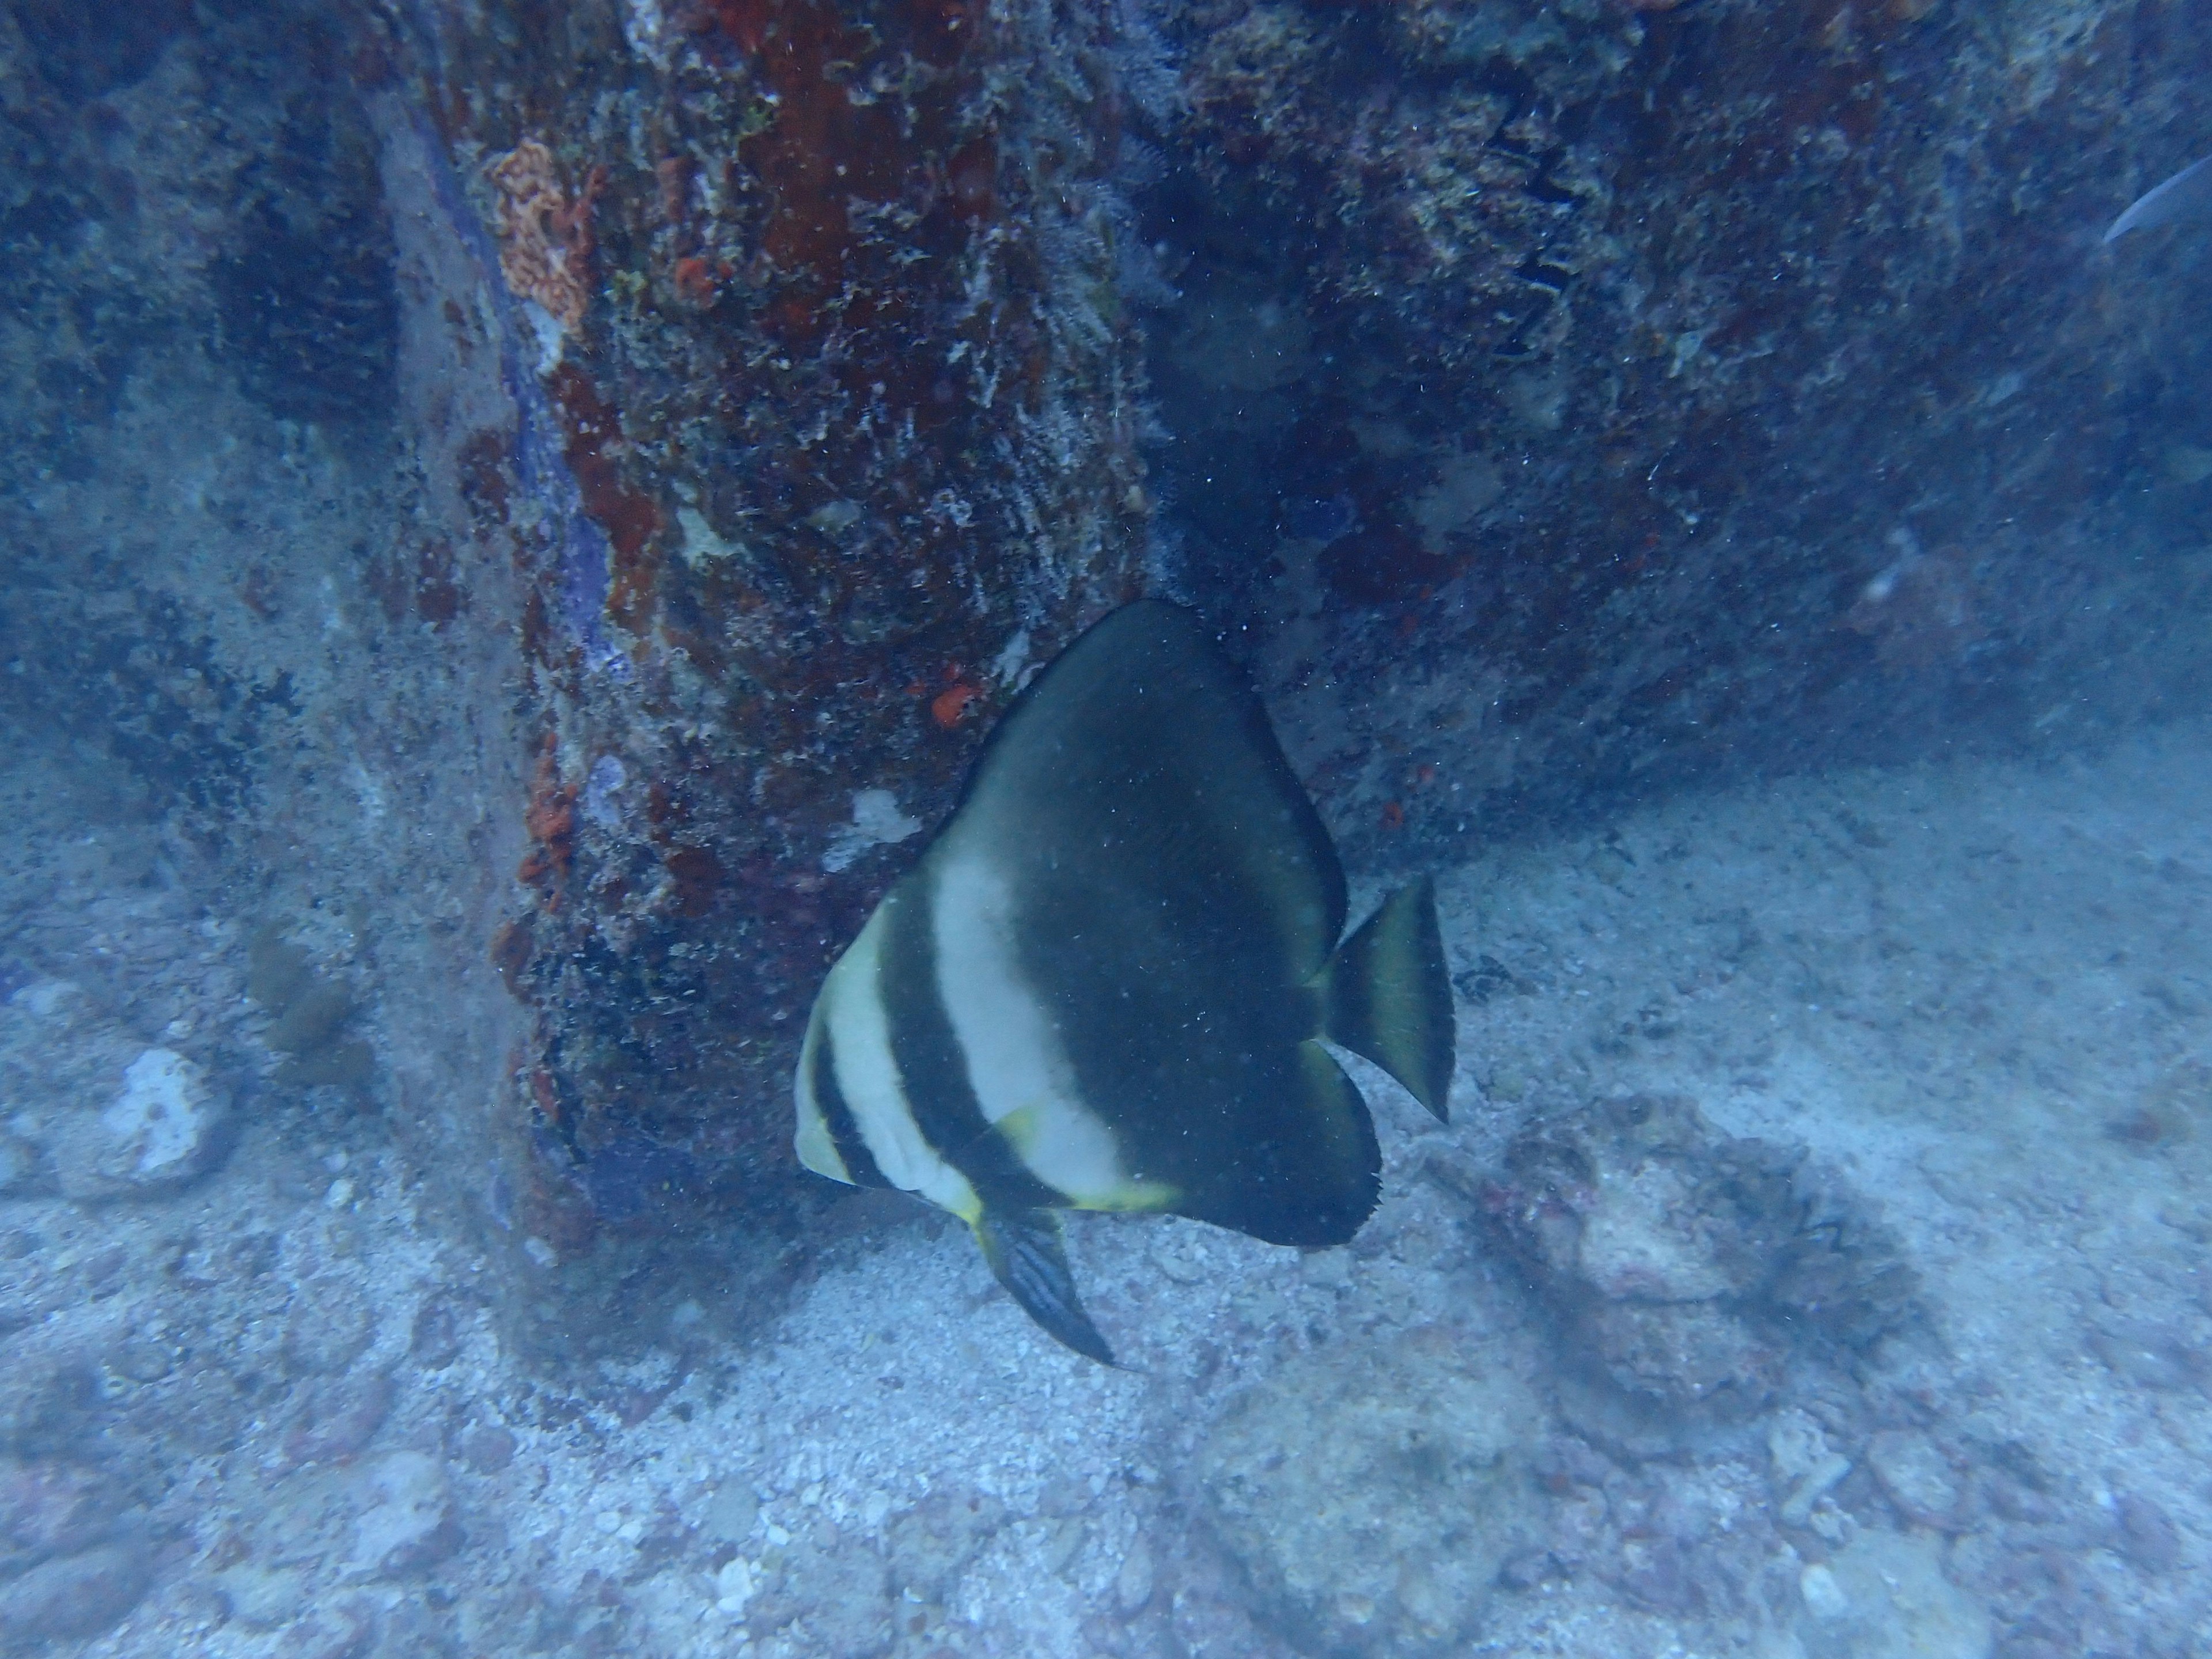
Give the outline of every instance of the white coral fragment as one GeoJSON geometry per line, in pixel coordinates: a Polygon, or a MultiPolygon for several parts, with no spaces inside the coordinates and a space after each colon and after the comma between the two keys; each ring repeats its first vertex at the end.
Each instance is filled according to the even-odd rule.
{"type": "Polygon", "coordinates": [[[852,823],[838,828],[820,861],[823,871],[832,873],[842,872],[873,847],[899,843],[921,830],[922,821],[902,811],[891,791],[876,788],[860,791],[854,797],[852,823]]]}

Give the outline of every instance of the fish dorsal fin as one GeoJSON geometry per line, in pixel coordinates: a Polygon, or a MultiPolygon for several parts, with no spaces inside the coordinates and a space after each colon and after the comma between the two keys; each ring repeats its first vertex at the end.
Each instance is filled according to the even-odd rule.
{"type": "Polygon", "coordinates": [[[1440,1121],[1448,1121],[1448,1097],[1455,1066],[1455,1037],[1452,1000],[1431,879],[1426,876],[1395,891],[1337,951],[1322,975],[1326,1036],[1386,1070],[1440,1121]]]}
{"type": "Polygon", "coordinates": [[[1164,905],[1187,893],[1263,905],[1301,979],[1318,969],[1345,927],[1345,879],[1324,826],[1282,753],[1258,697],[1218,649],[1196,614],[1161,600],[1137,600],[1109,615],[1069,647],[1013,706],[994,731],[941,842],[1020,841],[1037,854],[1082,860],[1088,875],[1106,874],[1124,886],[1139,883],[1164,905]]]}
{"type": "Polygon", "coordinates": [[[1110,1367],[1116,1364],[1110,1348],[1085,1311],[1066,1259],[1060,1218],[1048,1210],[1004,1211],[984,1208],[971,1225],[992,1273],[1036,1324],[1069,1349],[1110,1367]]]}

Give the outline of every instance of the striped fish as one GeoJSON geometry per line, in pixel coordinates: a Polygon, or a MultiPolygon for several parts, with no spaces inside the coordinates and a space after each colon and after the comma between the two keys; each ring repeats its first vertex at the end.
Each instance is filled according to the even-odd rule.
{"type": "Polygon", "coordinates": [[[1453,1014],[1431,884],[1425,878],[1401,890],[1347,939],[1346,881],[1328,835],[1281,752],[1260,702],[1187,610],[1143,599],[1114,612],[1073,643],[1018,701],[991,736],[957,812],[832,968],[812,1009],[796,1077],[797,1152],[806,1168],[838,1181],[914,1193],[968,1222],[997,1279],[1045,1331],[1079,1353],[1114,1363],[1076,1292],[1060,1237],[1059,1211],[1171,1212],[1289,1246],[1346,1243],[1376,1204],[1381,1158],[1368,1107],[1322,1040],[1371,1058],[1442,1120],[1454,1066],[1453,1014]]]}

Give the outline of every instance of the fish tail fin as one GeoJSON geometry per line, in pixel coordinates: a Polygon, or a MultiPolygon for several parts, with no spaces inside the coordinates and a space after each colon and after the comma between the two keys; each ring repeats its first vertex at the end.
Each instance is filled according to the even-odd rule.
{"type": "Polygon", "coordinates": [[[1454,1071],[1455,1038],[1452,999],[1431,878],[1425,876],[1398,890],[1337,949],[1322,974],[1324,1036],[1384,1068],[1439,1120],[1448,1121],[1448,1097],[1454,1071]]]}
{"type": "Polygon", "coordinates": [[[1036,1323],[1066,1347],[1108,1366],[1116,1366],[1111,1350],[1083,1308],[1066,1255],[1060,1218],[1048,1209],[999,1211],[986,1207],[970,1224],[992,1273],[1036,1323]]]}

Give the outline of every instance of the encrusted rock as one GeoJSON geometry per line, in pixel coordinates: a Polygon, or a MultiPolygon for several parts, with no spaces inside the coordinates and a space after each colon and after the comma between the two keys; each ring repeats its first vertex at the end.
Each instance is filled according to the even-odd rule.
{"type": "Polygon", "coordinates": [[[517,1438],[510,1430],[496,1425],[478,1425],[467,1431],[461,1437],[459,1449],[461,1459],[472,1472],[482,1474],[497,1474],[511,1464],[517,1449],[517,1438]]]}
{"type": "Polygon", "coordinates": [[[1152,1598],[1156,1580],[1155,1565],[1152,1552],[1143,1538],[1133,1540],[1124,1554],[1112,1587],[1116,1607],[1125,1617],[1140,1611],[1152,1598]]]}
{"type": "Polygon", "coordinates": [[[92,1432],[100,1405],[97,1379],[88,1354],[64,1342],[48,1346],[30,1346],[27,1339],[0,1352],[0,1449],[28,1458],[82,1452],[83,1438],[92,1432]]]}
{"type": "Polygon", "coordinates": [[[1591,1306],[1585,1324],[1613,1381],[1632,1392],[1678,1401],[1700,1401],[1724,1395],[1753,1401],[1770,1397],[1780,1379],[1780,1353],[1772,1338],[1722,1304],[1706,1302],[1684,1304],[1616,1302],[1591,1306]]]}
{"type": "Polygon", "coordinates": [[[2132,1385],[2160,1392],[2178,1392],[2202,1387],[2212,1373],[2212,1356],[2190,1340],[2183,1330],[2171,1324],[2106,1314],[2093,1323],[2087,1335],[2087,1346],[2117,1376],[2132,1385]]]}
{"type": "Polygon", "coordinates": [[[982,1492],[942,1492],[934,1493],[891,1522],[886,1537],[891,1578],[896,1590],[929,1602],[943,1601],[970,1562],[1006,1522],[1005,1506],[995,1498],[982,1492]]]}
{"type": "Polygon", "coordinates": [[[121,1090],[98,1115],[83,1116],[61,1131],[52,1151],[64,1194],[80,1200],[151,1196],[175,1189],[209,1170],[228,1146],[228,1104],[210,1086],[202,1067],[171,1049],[149,1048],[125,1068],[121,1090]]]}
{"type": "Polygon", "coordinates": [[[373,1371],[365,1376],[318,1379],[307,1390],[301,1410],[285,1435],[284,1449],[287,1457],[295,1463],[333,1462],[352,1457],[364,1449],[389,1414],[397,1389],[388,1372],[373,1371]]]}
{"type": "Polygon", "coordinates": [[[1503,1239],[1552,1299],[1576,1341],[1617,1389],[1673,1407],[1703,1405],[1728,1413],[1755,1409],[1774,1395],[1788,1352],[1805,1341],[1862,1346],[1914,1316],[1913,1279],[1887,1236],[1834,1187],[1809,1171],[1803,1152],[1720,1134],[1686,1097],[1638,1095],[1607,1100],[1522,1135],[1507,1149],[1503,1178],[1485,1183],[1440,1170],[1478,1197],[1503,1239]]]}
{"type": "Polygon", "coordinates": [[[239,1375],[216,1365],[195,1365],[163,1392],[155,1421],[180,1451],[189,1454],[214,1454],[234,1450],[258,1419],[256,1378],[250,1370],[239,1375]]]}
{"type": "Polygon", "coordinates": [[[396,1451],[374,1461],[359,1473],[356,1489],[362,1507],[356,1517],[350,1565],[356,1571],[382,1577],[403,1577],[426,1569],[455,1553],[463,1542],[449,1479],[439,1461],[418,1451],[396,1451]]]}
{"type": "Polygon", "coordinates": [[[908,1604],[895,1600],[882,1558],[864,1540],[833,1535],[799,1541],[791,1549],[780,1572],[771,1571],[750,1584],[737,1580],[718,1583],[719,1600],[741,1604],[748,1626],[757,1632],[794,1626],[795,1645],[801,1652],[837,1654],[847,1659],[875,1659],[891,1647],[895,1636],[894,1617],[908,1604]]]}
{"type": "Polygon", "coordinates": [[[1502,1355],[1443,1327],[1424,1327],[1381,1348],[1352,1343],[1297,1358],[1231,1404],[1201,1446],[1195,1465],[1215,1530],[1251,1577],[1265,1613],[1300,1644],[1332,1654],[1419,1655],[1450,1651],[1476,1628],[1506,1562],[1541,1538],[1541,1505],[1527,1459],[1540,1418],[1536,1400],[1502,1355]]]}
{"type": "Polygon", "coordinates": [[[40,1163],[36,1148],[28,1142],[4,1131],[0,1131],[0,1196],[15,1194],[29,1189],[36,1184],[40,1172],[40,1163]]]}
{"type": "Polygon", "coordinates": [[[574,197],[562,188],[551,153],[536,138],[526,138],[488,170],[499,191],[497,225],[501,270],[512,293],[538,303],[566,330],[573,331],[580,324],[592,290],[589,270],[592,200],[604,184],[604,170],[594,174],[574,197]]]}
{"type": "Polygon", "coordinates": [[[1917,1525],[1955,1529],[1959,1524],[1964,1492],[1948,1458],[1927,1435],[1913,1431],[1887,1430],[1874,1434],[1867,1448],[1866,1461],[1886,1494],[1905,1518],[1917,1525]]]}
{"type": "Polygon", "coordinates": [[[2163,1508],[2154,1500],[2141,1494],[2125,1494],[2116,1501],[2122,1554],[2140,1571],[2155,1574],[2169,1572],[2182,1565],[2185,1553],[2179,1529],[2163,1508]]]}
{"type": "Polygon", "coordinates": [[[51,1558],[80,1553],[107,1539],[122,1512],[120,1497],[110,1482],[94,1472],[77,1466],[49,1460],[26,1463],[0,1464],[0,1578],[12,1576],[51,1558]]]}
{"type": "Polygon", "coordinates": [[[1987,1659],[1993,1640],[1991,1621],[1982,1606],[1948,1580],[1941,1569],[1938,1543],[1929,1536],[1869,1529],[1827,1563],[1808,1565],[1801,1575],[1800,1588],[1805,1610],[1796,1628],[1808,1659],[1987,1659]]]}
{"type": "Polygon", "coordinates": [[[287,1316],[283,1337],[283,1352],[289,1366],[296,1372],[328,1376],[342,1375],[371,1344],[375,1333],[374,1312],[366,1299],[349,1282],[326,1274],[302,1284],[287,1316]]]}
{"type": "Polygon", "coordinates": [[[1804,1411],[1791,1408],[1778,1412],[1768,1426],[1767,1441],[1783,1520],[1794,1526],[1806,1525],[1814,1504],[1848,1474],[1853,1467],[1850,1460],[1832,1448],[1820,1424],[1804,1411]]]}
{"type": "Polygon", "coordinates": [[[306,1573],[297,1567],[276,1567],[246,1560],[229,1566],[213,1575],[213,1585],[231,1617],[250,1630],[263,1631],[282,1627],[298,1616],[307,1604],[306,1573]]]}
{"type": "Polygon", "coordinates": [[[47,1560],[0,1585],[0,1641],[11,1649],[36,1647],[41,1644],[81,1639],[112,1627],[129,1613],[143,1597],[150,1581],[150,1567],[145,1550],[136,1540],[102,1544],[79,1553],[47,1560]]]}
{"type": "Polygon", "coordinates": [[[1685,1304],[1708,1301],[1741,1289],[1741,1276],[1724,1258],[1727,1243],[1721,1219],[1698,1203],[1694,1169],[1669,1160],[1640,1159],[1632,1164],[1595,1163],[1592,1171],[1601,1190],[1583,1218],[1574,1262],[1581,1276],[1605,1298],[1646,1303],[1685,1304]]]}
{"type": "Polygon", "coordinates": [[[424,1302],[417,1310],[410,1333],[410,1357],[428,1370],[441,1370],[452,1364],[460,1353],[461,1340],[458,1316],[451,1301],[435,1297],[424,1302]]]}

